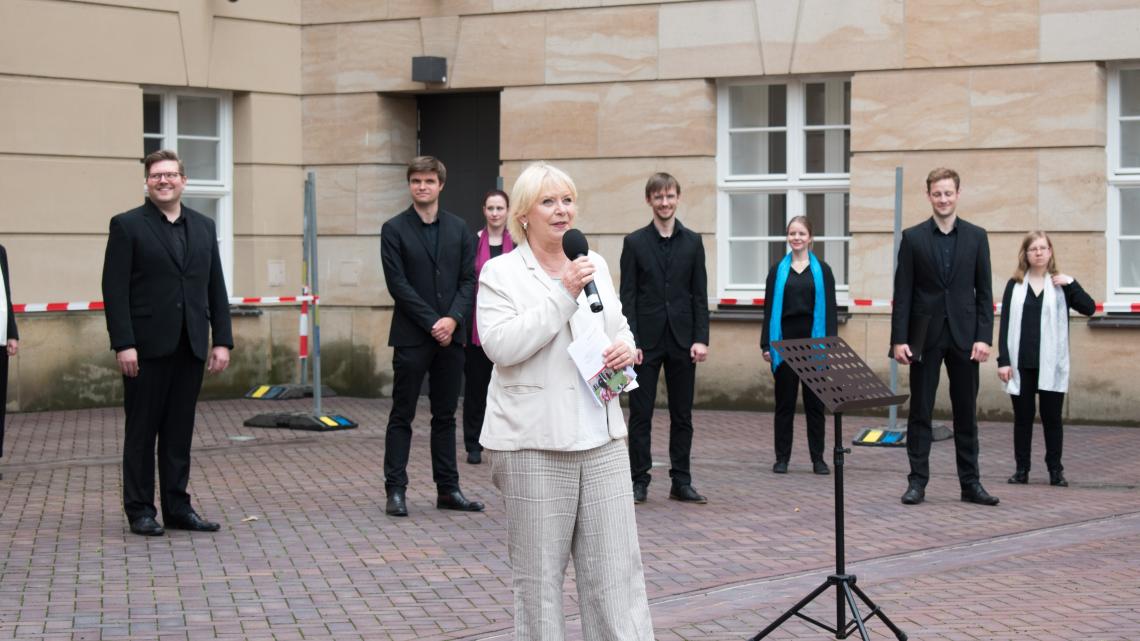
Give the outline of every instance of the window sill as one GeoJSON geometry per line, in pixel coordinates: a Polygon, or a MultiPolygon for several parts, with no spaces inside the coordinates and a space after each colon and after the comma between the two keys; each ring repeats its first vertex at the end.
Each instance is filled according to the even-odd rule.
{"type": "MultiPolygon", "coordinates": [[[[742,305],[731,305],[729,306],[719,306],[710,311],[710,321],[760,322],[764,321],[764,311],[762,306],[742,305]]],[[[837,313],[837,319],[839,326],[847,323],[852,315],[849,311],[841,307],[837,313]]]]}
{"type": "Polygon", "coordinates": [[[1096,329],[1127,329],[1140,328],[1140,314],[1134,313],[1109,313],[1102,316],[1094,316],[1087,321],[1089,327],[1096,329]]]}

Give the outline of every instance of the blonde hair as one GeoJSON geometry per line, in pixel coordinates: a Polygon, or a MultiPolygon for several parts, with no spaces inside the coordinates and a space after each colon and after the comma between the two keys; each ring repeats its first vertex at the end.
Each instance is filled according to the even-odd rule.
{"type": "Polygon", "coordinates": [[[552,165],[540,161],[530,165],[519,175],[512,189],[507,225],[511,238],[518,242],[528,237],[520,219],[528,213],[540,199],[544,192],[561,187],[567,188],[576,202],[578,195],[574,182],[566,173],[552,165]]]}
{"type": "Polygon", "coordinates": [[[1023,282],[1025,275],[1029,272],[1028,255],[1028,250],[1031,244],[1037,240],[1041,239],[1045,240],[1050,250],[1050,258],[1045,270],[1050,275],[1055,275],[1059,273],[1051,240],[1044,230],[1035,230],[1027,233],[1022,242],[1018,254],[1018,264],[1013,276],[1013,280],[1018,283],[1023,282]]]}

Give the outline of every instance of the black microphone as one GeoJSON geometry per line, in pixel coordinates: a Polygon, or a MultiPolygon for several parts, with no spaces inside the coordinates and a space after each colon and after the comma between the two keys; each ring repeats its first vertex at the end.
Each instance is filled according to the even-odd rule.
{"type": "MultiPolygon", "coordinates": [[[[589,251],[588,242],[583,233],[573,228],[566,231],[562,238],[562,245],[565,255],[572,260],[582,256],[587,256],[589,251]]],[[[585,284],[584,290],[592,312],[597,313],[603,311],[603,305],[600,299],[595,282],[591,281],[585,284]]]]}

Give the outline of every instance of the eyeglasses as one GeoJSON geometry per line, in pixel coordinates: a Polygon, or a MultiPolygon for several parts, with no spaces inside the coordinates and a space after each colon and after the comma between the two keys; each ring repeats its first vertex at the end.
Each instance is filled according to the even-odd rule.
{"type": "Polygon", "coordinates": [[[1027,253],[1047,253],[1051,249],[1048,247],[1031,247],[1026,250],[1027,253]]]}
{"type": "Polygon", "coordinates": [[[152,173],[148,175],[148,180],[157,182],[163,180],[172,182],[175,181],[183,176],[183,174],[178,172],[162,172],[160,173],[152,173]]]}

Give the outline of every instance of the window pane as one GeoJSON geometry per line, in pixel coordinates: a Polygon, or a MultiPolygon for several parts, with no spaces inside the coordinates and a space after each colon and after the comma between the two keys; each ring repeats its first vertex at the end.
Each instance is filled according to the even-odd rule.
{"type": "Polygon", "coordinates": [[[832,125],[843,125],[850,124],[850,83],[843,81],[830,81],[826,82],[810,83],[805,85],[805,123],[809,126],[832,125]]]}
{"type": "Polygon", "coordinates": [[[217,209],[219,200],[215,198],[185,196],[184,194],[182,201],[185,205],[207,216],[216,222],[217,220],[217,209]]]}
{"type": "Polygon", "coordinates": [[[732,175],[766,174],[786,174],[786,132],[739,132],[730,134],[729,146],[731,150],[730,171],[732,175]]]}
{"type": "Polygon", "coordinates": [[[752,86],[734,86],[729,88],[730,102],[730,127],[786,127],[786,87],[782,85],[754,85],[752,86]]]}
{"type": "Polygon", "coordinates": [[[787,245],[786,240],[779,241],[770,241],[767,248],[768,252],[768,267],[765,271],[764,276],[762,280],[766,280],[767,273],[773,265],[778,264],[790,250],[787,245]]]}
{"type": "Polygon", "coordinates": [[[1121,207],[1120,232],[1122,236],[1140,236],[1140,188],[1123,188],[1120,190],[1121,200],[1121,207]]]}
{"type": "Polygon", "coordinates": [[[843,93],[844,97],[843,100],[844,110],[843,123],[847,125],[851,125],[851,82],[846,80],[843,84],[843,93]]]}
{"type": "Polygon", "coordinates": [[[144,94],[143,98],[144,118],[144,133],[149,134],[162,134],[161,114],[162,106],[161,96],[154,94],[144,94]]]}
{"type": "Polygon", "coordinates": [[[729,237],[758,237],[769,236],[784,237],[784,222],[786,214],[786,194],[735,194],[730,196],[730,214],[729,237]]]}
{"type": "Polygon", "coordinates": [[[848,241],[817,241],[813,243],[813,253],[831,267],[837,286],[847,285],[848,261],[848,241]]]}
{"type": "Polygon", "coordinates": [[[1120,114],[1123,116],[1140,116],[1140,69],[1133,69],[1120,71],[1120,91],[1121,97],[1120,114]]]}
{"type": "Polygon", "coordinates": [[[849,160],[850,132],[846,129],[830,129],[819,131],[805,131],[805,173],[849,173],[849,160]]]}
{"type": "Polygon", "coordinates": [[[184,163],[188,179],[195,180],[219,180],[219,175],[217,164],[217,159],[219,143],[215,141],[191,140],[180,139],[178,152],[184,163]]]}
{"type": "Polygon", "coordinates": [[[813,193],[805,194],[805,213],[812,225],[813,231],[813,236],[847,236],[847,228],[848,194],[843,192],[834,193],[813,193]]]}
{"type": "Polygon", "coordinates": [[[159,150],[161,148],[162,138],[156,137],[144,137],[144,156],[159,150]]]}
{"type": "Polygon", "coordinates": [[[1140,121],[1130,121],[1126,122],[1121,122],[1121,166],[1131,168],[1140,167],[1140,121]]]}
{"type": "Polygon", "coordinates": [[[769,261],[768,243],[764,241],[729,241],[730,257],[730,270],[729,279],[732,284],[763,284],[767,276],[769,261]]]}
{"type": "MultiPolygon", "coordinates": [[[[812,225],[814,237],[844,237],[848,235],[848,219],[849,197],[847,193],[814,193],[805,195],[805,213],[812,225]]],[[[848,254],[847,240],[815,241],[814,253],[831,266],[837,284],[847,284],[848,254]]]]}
{"type": "Polygon", "coordinates": [[[1120,286],[1128,288],[1140,287],[1140,240],[1120,240],[1120,286]]]}
{"type": "Polygon", "coordinates": [[[219,102],[218,98],[191,96],[178,96],[178,135],[207,136],[218,136],[218,120],[219,102]]]}

